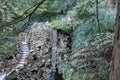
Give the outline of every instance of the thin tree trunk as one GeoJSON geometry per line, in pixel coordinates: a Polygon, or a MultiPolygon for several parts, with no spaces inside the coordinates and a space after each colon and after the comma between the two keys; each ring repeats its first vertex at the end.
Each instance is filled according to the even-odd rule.
{"type": "Polygon", "coordinates": [[[101,33],[101,29],[99,25],[99,17],[98,14],[99,16],[98,12],[99,14],[98,9],[98,0],[96,0],[96,19],[98,30],[99,33],[101,33]]]}
{"type": "Polygon", "coordinates": [[[112,66],[110,74],[109,80],[120,80],[120,0],[116,1],[118,2],[117,9],[116,21],[115,32],[114,46],[113,53],[112,66]]]}

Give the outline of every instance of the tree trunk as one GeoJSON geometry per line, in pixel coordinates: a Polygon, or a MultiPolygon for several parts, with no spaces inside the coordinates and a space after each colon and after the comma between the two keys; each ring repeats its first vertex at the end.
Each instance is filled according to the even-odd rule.
{"type": "Polygon", "coordinates": [[[120,80],[120,0],[117,0],[118,5],[117,6],[117,11],[116,20],[115,33],[114,46],[113,52],[113,56],[111,57],[113,57],[112,62],[112,66],[110,74],[109,80],[120,80]]]}
{"type": "Polygon", "coordinates": [[[113,7],[113,1],[115,0],[107,0],[107,6],[109,11],[112,11],[113,7]]]}

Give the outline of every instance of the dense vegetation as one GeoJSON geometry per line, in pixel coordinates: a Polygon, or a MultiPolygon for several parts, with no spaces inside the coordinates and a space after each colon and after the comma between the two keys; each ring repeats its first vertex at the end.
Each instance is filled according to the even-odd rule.
{"type": "MultiPolygon", "coordinates": [[[[107,1],[110,1],[108,0],[0,0],[0,54],[0,62],[4,61],[9,60],[14,56],[19,53],[19,45],[20,45],[18,36],[23,33],[27,33],[27,35],[30,35],[31,25],[36,30],[40,30],[36,27],[38,26],[33,26],[35,22],[39,23],[43,23],[43,22],[51,24],[50,28],[45,32],[49,32],[53,29],[57,29],[60,33],[59,34],[60,40],[58,40],[58,46],[57,55],[57,63],[58,73],[61,73],[63,78],[66,80],[109,80],[109,76],[111,59],[113,47],[113,41],[114,33],[113,35],[114,30],[116,11],[116,1],[114,1],[112,10],[107,9],[107,1]],[[63,43],[67,38],[67,46],[69,49],[65,48],[65,52],[62,52],[60,45],[61,44],[59,41],[62,41],[60,36],[62,35],[60,34],[64,35],[63,39],[63,43]],[[68,57],[64,59],[65,55],[68,57]]],[[[22,69],[19,77],[16,78],[19,78],[24,77],[29,75],[30,76],[29,72],[33,70],[31,69],[27,69],[28,65],[23,69],[22,69]]],[[[49,66],[50,66],[49,59],[52,61],[51,55],[50,55],[44,54],[46,55],[41,55],[43,56],[47,55],[48,56],[44,67],[49,66]]],[[[28,59],[29,61],[27,62],[31,63],[35,61],[33,55],[29,55],[28,59]]],[[[51,80],[53,79],[49,79],[48,74],[44,72],[44,77],[46,77],[46,80],[51,80]]],[[[41,75],[40,69],[38,73],[32,72],[35,73],[37,77],[41,75]]],[[[48,38],[49,39],[47,44],[51,45],[53,43],[49,43],[50,39],[51,40],[50,35],[48,38]]],[[[37,34],[36,37],[42,36],[45,34],[41,35],[37,34]]],[[[33,43],[28,42],[29,46],[33,43]]],[[[36,78],[37,80],[40,78],[36,78]]],[[[22,79],[18,79],[16,80],[20,80],[22,79]]],[[[36,79],[32,79],[30,80],[34,80],[36,79]]],[[[63,79],[59,79],[57,80],[61,80],[63,79]]]]}

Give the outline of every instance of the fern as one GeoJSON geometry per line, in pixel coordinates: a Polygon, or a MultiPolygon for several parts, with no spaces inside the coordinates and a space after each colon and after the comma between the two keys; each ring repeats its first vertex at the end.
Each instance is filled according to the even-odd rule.
{"type": "Polygon", "coordinates": [[[97,34],[87,39],[85,39],[81,44],[80,42],[81,48],[74,52],[74,49],[71,55],[70,53],[69,60],[69,61],[66,65],[69,67],[65,68],[67,72],[67,70],[69,71],[68,72],[64,74],[68,74],[69,72],[69,75],[66,75],[66,78],[70,78],[78,80],[81,79],[79,80],[84,80],[88,79],[93,80],[93,79],[98,80],[100,77],[102,80],[106,80],[109,78],[107,78],[108,76],[109,66],[106,67],[106,66],[100,68],[101,70],[100,75],[96,76],[96,74],[92,74],[92,76],[89,76],[89,71],[90,73],[91,67],[90,67],[93,63],[95,64],[96,62],[100,64],[101,65],[105,65],[103,64],[109,65],[102,61],[103,59],[104,58],[100,56],[99,51],[103,47],[106,45],[111,44],[113,44],[113,39],[114,35],[110,33],[100,33],[102,34],[97,34]],[[72,73],[76,74],[71,77],[68,76],[74,74],[72,73]],[[73,72],[71,72],[68,70],[73,69],[73,72]],[[104,77],[101,76],[104,75],[104,77]]]}

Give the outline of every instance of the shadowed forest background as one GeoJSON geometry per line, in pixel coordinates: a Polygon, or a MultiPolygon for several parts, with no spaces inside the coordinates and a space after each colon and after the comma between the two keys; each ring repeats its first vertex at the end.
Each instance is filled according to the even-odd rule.
{"type": "Polygon", "coordinates": [[[119,21],[120,15],[119,16],[120,6],[120,1],[112,0],[0,0],[0,80],[120,80],[119,61],[120,56],[119,55],[120,49],[119,45],[120,41],[119,42],[120,20],[119,21]]]}

